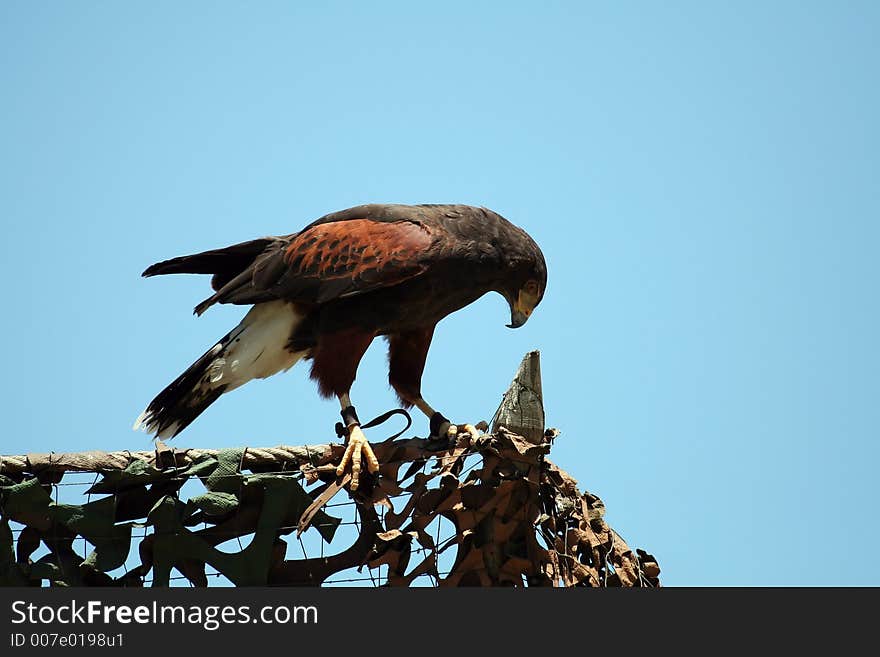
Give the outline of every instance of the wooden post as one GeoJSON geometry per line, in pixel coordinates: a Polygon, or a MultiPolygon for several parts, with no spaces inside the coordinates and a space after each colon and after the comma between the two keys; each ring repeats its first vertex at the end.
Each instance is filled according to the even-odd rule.
{"type": "Polygon", "coordinates": [[[495,432],[502,426],[510,431],[519,435],[534,444],[540,444],[544,439],[545,420],[542,393],[540,362],[540,352],[536,350],[526,354],[520,364],[516,374],[492,420],[491,431],[495,432]]]}

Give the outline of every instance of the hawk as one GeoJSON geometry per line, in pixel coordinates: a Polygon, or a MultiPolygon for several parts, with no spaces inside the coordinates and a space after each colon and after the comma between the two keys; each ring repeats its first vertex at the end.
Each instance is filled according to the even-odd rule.
{"type": "Polygon", "coordinates": [[[362,456],[370,473],[378,471],[378,461],[362,430],[349,395],[362,355],[377,335],[387,338],[389,349],[389,381],[405,409],[415,406],[429,418],[432,435],[445,436],[452,424],[421,397],[421,379],[435,327],[440,320],[490,292],[500,293],[509,303],[512,329],[522,326],[542,299],[547,281],[546,262],[536,242],[524,231],[489,209],[462,205],[414,205],[371,204],[354,207],[321,217],[294,234],[252,240],[228,247],[175,258],[152,265],[143,272],[143,277],[177,273],[210,274],[214,293],[194,308],[197,316],[218,302],[252,306],[242,321],[153,399],[134,425],[162,439],[176,436],[221,395],[257,378],[264,378],[289,369],[300,360],[311,360],[311,374],[322,396],[338,398],[349,445],[336,472],[341,476],[351,462],[353,490],[358,487],[362,456]]]}

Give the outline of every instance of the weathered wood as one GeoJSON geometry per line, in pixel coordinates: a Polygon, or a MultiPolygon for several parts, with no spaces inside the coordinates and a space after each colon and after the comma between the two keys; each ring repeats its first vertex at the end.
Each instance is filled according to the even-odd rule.
{"type": "Polygon", "coordinates": [[[545,421],[542,392],[540,362],[540,352],[536,350],[525,355],[492,421],[491,431],[495,433],[502,427],[523,437],[533,444],[540,444],[544,439],[545,421]]]}

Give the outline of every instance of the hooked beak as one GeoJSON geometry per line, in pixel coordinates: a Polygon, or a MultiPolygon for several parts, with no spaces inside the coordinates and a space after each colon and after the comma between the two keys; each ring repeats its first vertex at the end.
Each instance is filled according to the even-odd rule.
{"type": "Polygon", "coordinates": [[[524,290],[520,290],[515,303],[511,305],[511,323],[506,326],[509,328],[518,328],[524,325],[532,313],[538,300],[536,296],[527,292],[524,290]]]}
{"type": "Polygon", "coordinates": [[[509,328],[515,329],[520,327],[524,325],[528,319],[529,315],[522,311],[518,310],[513,310],[511,314],[511,323],[505,326],[509,328]]]}

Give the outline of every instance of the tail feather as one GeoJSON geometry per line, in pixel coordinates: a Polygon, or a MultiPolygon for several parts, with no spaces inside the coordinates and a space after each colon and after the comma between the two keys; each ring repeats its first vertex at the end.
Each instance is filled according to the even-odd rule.
{"type": "Polygon", "coordinates": [[[241,327],[237,327],[220,340],[155,397],[137,419],[134,425],[135,430],[141,429],[162,439],[173,438],[185,428],[227,389],[228,385],[219,381],[213,382],[210,372],[217,362],[222,361],[228,347],[241,327]]]}
{"type": "Polygon", "coordinates": [[[154,398],[135,422],[133,429],[141,429],[162,439],[174,438],[221,395],[255,378],[264,378],[288,369],[308,352],[293,352],[288,349],[291,335],[301,318],[292,305],[282,301],[275,301],[255,305],[238,326],[227,334],[154,398]]]}

